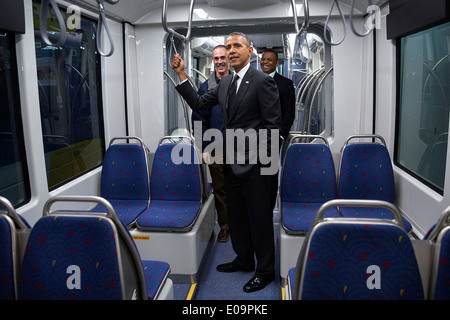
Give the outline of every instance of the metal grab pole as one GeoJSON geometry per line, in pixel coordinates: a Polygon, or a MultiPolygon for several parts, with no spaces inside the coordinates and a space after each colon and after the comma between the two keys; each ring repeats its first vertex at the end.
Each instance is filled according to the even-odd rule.
{"type": "Polygon", "coordinates": [[[309,61],[310,51],[307,39],[307,30],[309,26],[309,4],[308,0],[303,0],[304,21],[300,29],[298,25],[297,12],[296,7],[295,0],[291,0],[291,5],[293,13],[294,23],[295,25],[296,35],[299,41],[299,47],[300,59],[303,63],[307,63],[309,61]],[[302,52],[303,45],[306,41],[306,46],[308,50],[308,57],[305,59],[302,52]]]}
{"type": "Polygon", "coordinates": [[[312,110],[314,103],[315,97],[316,99],[317,94],[321,87],[322,87],[323,83],[329,74],[333,71],[333,67],[330,67],[330,68],[321,78],[318,84],[315,89],[314,93],[311,99],[309,111],[308,120],[308,124],[306,133],[309,134],[311,134],[310,129],[311,131],[311,124],[312,110]]]}
{"type": "MultiPolygon", "coordinates": [[[[167,24],[167,10],[168,0],[164,0],[162,10],[162,25],[164,30],[168,33],[171,38],[172,46],[175,53],[177,53],[175,44],[173,38],[176,37],[180,39],[183,43],[189,42],[191,38],[192,20],[194,7],[195,3],[195,0],[191,0],[190,5],[188,20],[188,28],[187,32],[185,36],[177,32],[171,28],[167,24]]],[[[181,96],[181,100],[185,119],[186,130],[192,135],[192,131],[191,127],[189,114],[187,105],[184,99],[181,96]]],[[[169,74],[167,71],[164,71],[164,74],[170,79],[174,86],[177,85],[173,78],[169,74]]],[[[195,85],[192,80],[188,75],[188,79],[195,88],[195,85]]]]}
{"type": "Polygon", "coordinates": [[[167,10],[168,0],[164,0],[163,4],[162,15],[162,25],[164,30],[168,33],[186,42],[190,41],[191,35],[192,22],[193,12],[195,1],[196,0],[191,0],[189,13],[188,20],[188,28],[186,36],[183,35],[177,32],[171,28],[167,26],[167,10]]]}
{"type": "Polygon", "coordinates": [[[309,4],[308,0],[303,0],[304,19],[305,19],[303,23],[301,28],[298,27],[297,13],[296,8],[295,0],[291,0],[291,4],[293,12],[294,22],[297,36],[301,34],[304,30],[305,32],[309,26],[309,4]]]}
{"type": "MultiPolygon", "coordinates": [[[[191,135],[192,135],[192,133],[188,108],[187,104],[184,99],[180,96],[180,97],[182,104],[184,115],[185,120],[186,128],[191,135]]],[[[177,84],[175,80],[171,77],[167,71],[164,71],[164,75],[168,77],[174,86],[176,87],[177,84]]]]}

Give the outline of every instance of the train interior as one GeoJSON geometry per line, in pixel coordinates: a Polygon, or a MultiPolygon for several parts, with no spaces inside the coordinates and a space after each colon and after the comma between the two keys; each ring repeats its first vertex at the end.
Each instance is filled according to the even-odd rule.
{"type": "MultiPolygon", "coordinates": [[[[306,280],[318,275],[307,258],[341,241],[322,234],[348,233],[376,239],[379,247],[396,248],[382,253],[394,259],[364,272],[358,293],[348,290],[357,299],[450,299],[450,266],[446,266],[450,197],[450,180],[445,170],[450,166],[448,143],[450,75],[450,5],[444,0],[435,0],[427,7],[422,1],[386,0],[302,0],[163,0],[4,0],[0,6],[0,63],[2,99],[0,126],[0,192],[2,236],[13,248],[9,267],[13,272],[9,287],[0,286],[1,299],[44,299],[59,290],[72,292],[70,299],[247,300],[340,299],[347,293],[347,285],[334,295],[331,285],[341,274],[326,271],[327,294],[311,289],[317,283],[306,280]],[[202,150],[196,145],[190,109],[174,88],[179,82],[171,66],[173,54],[180,54],[186,62],[190,82],[195,89],[215,71],[211,51],[236,30],[250,36],[254,50],[250,64],[259,70],[262,51],[273,48],[279,55],[278,73],[293,80],[295,91],[295,119],[288,139],[284,140],[279,159],[279,189],[273,220],[275,234],[277,278],[263,290],[246,294],[241,288],[252,274],[244,272],[229,274],[218,273],[215,266],[235,258],[231,242],[218,243],[214,193],[208,168],[200,159],[202,150]],[[34,278],[30,275],[43,258],[42,251],[53,257],[42,273],[53,274],[67,282],[51,285],[51,277],[34,278]],[[67,249],[80,254],[92,267],[82,267],[81,288],[77,281],[80,270],[63,252],[67,249]],[[95,275],[108,268],[107,277],[115,277],[108,285],[121,283],[117,292],[100,283],[103,278],[95,275]],[[376,276],[395,269],[381,284],[392,283],[395,289],[379,290],[376,276]],[[170,155],[175,152],[192,164],[176,163],[170,155]],[[294,197],[300,193],[311,194],[311,199],[301,203],[294,197]],[[314,193],[327,194],[326,201],[315,201],[314,193]],[[329,173],[328,182],[315,178],[329,173]],[[437,271],[447,272],[446,284],[437,271]],[[67,269],[60,264],[64,259],[73,269],[67,269]],[[82,233],[75,244],[67,241],[82,233]],[[338,221],[343,217],[348,219],[348,226],[338,221]],[[102,251],[102,260],[91,261],[102,251]],[[307,165],[311,158],[318,166],[307,165]],[[361,173],[362,183],[354,182],[361,173]]],[[[338,264],[343,254],[329,255],[326,266],[338,264]]],[[[366,258],[359,254],[346,268],[353,268],[366,258]]]]}

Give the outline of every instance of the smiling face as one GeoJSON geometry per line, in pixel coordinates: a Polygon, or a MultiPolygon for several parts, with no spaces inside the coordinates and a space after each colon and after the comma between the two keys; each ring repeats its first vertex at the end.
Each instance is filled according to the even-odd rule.
{"type": "Polygon", "coordinates": [[[226,49],[229,61],[232,67],[234,68],[235,72],[238,72],[248,63],[253,52],[253,49],[247,41],[242,35],[232,35],[227,38],[226,45],[226,49]]]}
{"type": "Polygon", "coordinates": [[[228,61],[226,51],[227,50],[223,47],[216,47],[213,52],[213,56],[212,59],[215,66],[216,74],[219,79],[228,74],[228,61]]]}
{"type": "Polygon", "coordinates": [[[274,52],[268,51],[267,51],[263,53],[260,63],[261,69],[264,73],[269,74],[273,72],[279,64],[279,62],[277,56],[274,52]]]}

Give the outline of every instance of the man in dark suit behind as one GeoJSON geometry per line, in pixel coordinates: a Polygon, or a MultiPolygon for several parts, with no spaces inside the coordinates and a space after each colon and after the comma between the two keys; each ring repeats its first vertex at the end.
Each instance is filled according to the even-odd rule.
{"type": "Polygon", "coordinates": [[[236,257],[233,261],[218,265],[217,270],[221,272],[250,271],[255,270],[255,275],[242,287],[245,292],[261,290],[274,279],[275,254],[273,221],[270,194],[272,173],[264,174],[265,164],[260,156],[272,148],[272,142],[278,147],[278,131],[280,127],[280,109],[278,91],[275,81],[269,76],[251,67],[250,58],[253,52],[250,39],[243,33],[233,33],[226,39],[226,50],[231,66],[236,70],[234,74],[223,78],[217,86],[200,97],[186,80],[183,61],[179,55],[175,55],[172,64],[174,71],[178,74],[181,84],[177,86],[177,90],[192,109],[210,108],[217,104],[221,107],[227,131],[225,160],[226,197],[230,227],[230,236],[236,257]],[[265,130],[269,131],[266,146],[259,140],[256,146],[248,139],[244,145],[243,152],[238,152],[234,139],[239,140],[238,134],[228,136],[229,132],[245,134],[254,131],[260,133],[265,130]],[[245,163],[238,158],[245,154],[245,163]],[[258,155],[256,162],[252,157],[258,155]]]}
{"type": "MultiPolygon", "coordinates": [[[[281,110],[281,125],[280,136],[285,140],[287,139],[291,127],[295,118],[295,91],[293,81],[283,76],[276,72],[276,68],[279,66],[278,53],[271,49],[266,49],[263,53],[260,62],[261,70],[275,79],[279,93],[281,110]]],[[[273,208],[275,207],[278,188],[278,173],[273,175],[272,186],[272,192],[271,199],[273,208]]]]}
{"type": "MultiPolygon", "coordinates": [[[[217,160],[211,162],[211,154],[204,150],[213,142],[202,139],[202,158],[204,163],[208,164],[211,177],[214,194],[215,205],[217,212],[217,219],[220,229],[217,238],[218,242],[226,242],[229,238],[229,229],[226,204],[226,198],[223,156],[223,146],[217,148],[212,156],[217,160]]],[[[202,95],[216,86],[222,78],[230,74],[229,69],[229,63],[226,54],[226,49],[224,45],[218,45],[213,49],[212,58],[215,68],[207,80],[201,84],[197,93],[201,96],[202,95]]],[[[217,105],[209,109],[195,110],[192,113],[193,128],[196,128],[195,121],[201,121],[202,127],[202,137],[206,130],[213,128],[219,130],[225,135],[225,126],[220,106],[217,105]]]]}

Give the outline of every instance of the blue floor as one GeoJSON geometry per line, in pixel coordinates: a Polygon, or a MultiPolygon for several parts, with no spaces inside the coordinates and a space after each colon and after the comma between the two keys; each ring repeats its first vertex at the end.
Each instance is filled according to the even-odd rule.
{"type": "MultiPolygon", "coordinates": [[[[252,293],[247,293],[243,291],[243,286],[253,277],[254,273],[250,272],[220,273],[216,269],[216,265],[232,261],[236,257],[232,247],[231,240],[225,243],[215,242],[206,263],[204,271],[200,278],[200,282],[195,287],[195,291],[192,297],[193,300],[281,300],[281,286],[279,274],[278,247],[276,244],[276,255],[277,259],[276,264],[276,276],[274,280],[262,290],[252,293]]],[[[191,284],[174,284],[174,298],[177,300],[185,300],[188,296],[191,284]]],[[[279,234],[278,224],[274,224],[275,235],[279,234]]]]}

